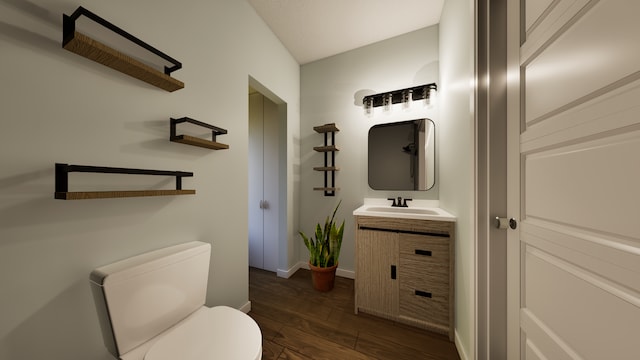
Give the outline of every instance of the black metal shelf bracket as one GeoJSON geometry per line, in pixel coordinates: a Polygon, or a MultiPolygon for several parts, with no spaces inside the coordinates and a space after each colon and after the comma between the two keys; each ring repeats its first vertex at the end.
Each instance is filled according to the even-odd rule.
{"type": "Polygon", "coordinates": [[[193,172],[174,171],[154,170],[123,168],[78,165],[71,165],[63,163],[55,163],[55,192],[68,192],[68,174],[72,172],[93,173],[131,174],[136,175],[147,175],[174,176],[176,179],[176,190],[182,190],[182,177],[193,177],[193,172]]]}
{"type": "Polygon", "coordinates": [[[217,135],[222,135],[227,134],[227,130],[205,123],[188,117],[177,118],[179,119],[170,118],[170,138],[173,139],[177,137],[177,133],[176,128],[177,124],[183,123],[187,122],[193,124],[212,130],[212,141],[215,143],[217,135]]]}
{"type": "Polygon", "coordinates": [[[81,6],[79,6],[71,16],[63,14],[63,47],[74,38],[75,28],[75,22],[80,16],[84,16],[125,38],[156,55],[173,64],[172,67],[164,66],[164,73],[168,75],[177,70],[182,68],[182,64],[173,58],[120,28],[81,6]]]}

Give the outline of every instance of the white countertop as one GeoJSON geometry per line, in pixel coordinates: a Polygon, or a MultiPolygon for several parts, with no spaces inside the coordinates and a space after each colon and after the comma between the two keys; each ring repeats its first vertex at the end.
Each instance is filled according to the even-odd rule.
{"type": "Polygon", "coordinates": [[[353,211],[353,215],[358,216],[372,216],[398,218],[455,222],[458,219],[453,215],[439,207],[439,201],[435,200],[414,200],[407,202],[408,207],[391,207],[391,200],[374,198],[365,198],[364,205],[353,211]]]}

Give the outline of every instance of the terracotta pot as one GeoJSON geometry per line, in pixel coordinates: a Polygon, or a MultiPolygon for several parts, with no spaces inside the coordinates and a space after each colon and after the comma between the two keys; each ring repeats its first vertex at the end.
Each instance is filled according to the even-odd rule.
{"type": "Polygon", "coordinates": [[[320,291],[324,292],[329,291],[334,287],[334,283],[336,270],[338,265],[337,264],[331,267],[326,268],[324,267],[317,267],[309,263],[310,268],[312,277],[312,284],[314,289],[320,291]]]}

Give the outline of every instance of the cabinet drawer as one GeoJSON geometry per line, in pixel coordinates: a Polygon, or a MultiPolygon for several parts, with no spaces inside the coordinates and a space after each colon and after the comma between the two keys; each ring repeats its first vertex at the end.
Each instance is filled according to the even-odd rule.
{"type": "Polygon", "coordinates": [[[448,289],[450,273],[448,264],[426,264],[423,258],[416,260],[412,259],[400,258],[398,270],[398,279],[401,285],[403,284],[410,286],[421,288],[422,287],[431,287],[435,286],[448,289]]]}
{"type": "Polygon", "coordinates": [[[448,286],[445,288],[431,288],[433,289],[417,288],[401,284],[399,290],[399,316],[426,322],[445,327],[449,326],[449,291],[448,286]]]}
{"type": "Polygon", "coordinates": [[[426,235],[406,234],[400,234],[399,249],[400,257],[420,260],[424,260],[428,262],[447,263],[449,262],[449,251],[450,241],[448,237],[439,237],[426,235]]]}

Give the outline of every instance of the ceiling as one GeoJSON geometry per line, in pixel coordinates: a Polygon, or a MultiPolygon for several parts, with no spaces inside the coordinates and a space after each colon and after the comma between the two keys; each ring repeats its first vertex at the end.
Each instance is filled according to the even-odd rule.
{"type": "Polygon", "coordinates": [[[439,23],[444,0],[271,0],[247,0],[299,63],[304,64],[426,27],[439,23]]]}

